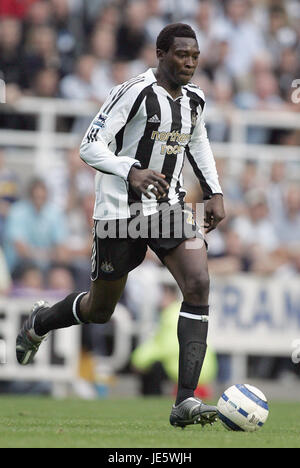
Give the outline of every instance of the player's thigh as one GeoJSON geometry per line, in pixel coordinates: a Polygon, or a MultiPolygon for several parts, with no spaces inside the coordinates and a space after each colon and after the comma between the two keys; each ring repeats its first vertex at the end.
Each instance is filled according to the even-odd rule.
{"type": "Polygon", "coordinates": [[[209,277],[207,255],[206,245],[202,240],[198,238],[190,239],[184,241],[164,257],[164,263],[176,281],[186,301],[198,303],[200,301],[204,303],[208,301],[209,287],[209,277]]]}

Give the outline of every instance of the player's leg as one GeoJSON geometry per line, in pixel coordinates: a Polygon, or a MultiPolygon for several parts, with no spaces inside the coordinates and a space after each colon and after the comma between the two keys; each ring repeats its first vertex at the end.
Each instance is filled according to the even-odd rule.
{"type": "Polygon", "coordinates": [[[97,223],[95,224],[92,254],[92,262],[91,287],[89,292],[74,292],[61,301],[51,307],[43,301],[36,303],[29,318],[24,324],[17,338],[16,350],[18,362],[25,365],[31,362],[41,343],[45,338],[49,331],[83,323],[104,323],[109,320],[124,289],[128,273],[144,260],[147,246],[142,240],[137,240],[102,237],[98,237],[97,223]]]}
{"type": "Polygon", "coordinates": [[[36,317],[34,327],[37,334],[43,336],[52,330],[64,328],[82,323],[106,323],[110,318],[113,313],[123,291],[127,280],[127,274],[120,279],[111,281],[101,279],[91,282],[90,292],[72,293],[63,300],[39,312],[36,317]]]}
{"type": "Polygon", "coordinates": [[[186,244],[199,242],[199,239],[194,239],[182,243],[164,258],[164,262],[178,284],[184,299],[182,303],[178,321],[178,337],[180,348],[179,371],[178,392],[176,402],[178,404],[185,399],[194,395],[194,391],[197,385],[205,355],[206,349],[206,341],[208,329],[208,316],[209,276],[208,272],[206,250],[205,245],[200,249],[187,250],[186,244]]]}
{"type": "Polygon", "coordinates": [[[176,401],[171,414],[170,423],[184,427],[186,424],[212,422],[216,419],[216,408],[207,405],[194,398],[194,392],[197,386],[206,353],[207,345],[208,321],[209,307],[208,303],[209,297],[209,278],[206,248],[204,244],[201,248],[191,249],[187,247],[201,243],[200,239],[196,239],[184,241],[164,257],[164,262],[180,287],[184,299],[181,306],[178,322],[179,360],[178,391],[176,401]]]}
{"type": "Polygon", "coordinates": [[[40,301],[34,304],[30,317],[25,322],[17,337],[16,346],[16,353],[19,364],[26,365],[32,361],[42,342],[50,331],[84,323],[104,323],[108,321],[113,313],[123,291],[126,283],[127,275],[124,275],[121,279],[110,281],[100,279],[93,281],[89,292],[75,292],[67,296],[66,298],[50,307],[46,302],[40,301]]]}
{"type": "Polygon", "coordinates": [[[81,302],[79,314],[84,323],[92,323],[103,324],[109,321],[122,294],[126,284],[127,276],[129,275],[125,274],[120,280],[110,281],[100,279],[93,281],[89,293],[84,296],[81,302]]]}

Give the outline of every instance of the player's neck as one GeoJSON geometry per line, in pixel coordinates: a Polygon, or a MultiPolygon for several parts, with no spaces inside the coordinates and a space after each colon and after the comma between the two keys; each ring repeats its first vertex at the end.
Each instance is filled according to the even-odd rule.
{"type": "Polygon", "coordinates": [[[170,80],[169,78],[161,69],[157,68],[155,72],[155,76],[157,80],[157,84],[162,87],[171,95],[173,99],[175,99],[182,95],[182,92],[181,85],[179,85],[170,80]]]}

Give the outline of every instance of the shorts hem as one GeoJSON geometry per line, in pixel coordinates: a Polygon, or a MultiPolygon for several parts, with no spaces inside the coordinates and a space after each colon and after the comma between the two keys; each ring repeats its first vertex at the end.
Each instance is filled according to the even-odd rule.
{"type": "Polygon", "coordinates": [[[113,272],[111,273],[105,274],[104,272],[100,272],[98,273],[96,278],[92,278],[92,275],[90,278],[92,282],[94,282],[100,279],[102,280],[109,281],[116,281],[122,278],[127,275],[136,268],[142,263],[145,257],[144,256],[141,260],[128,268],[123,272],[118,273],[114,274],[113,272]]]}

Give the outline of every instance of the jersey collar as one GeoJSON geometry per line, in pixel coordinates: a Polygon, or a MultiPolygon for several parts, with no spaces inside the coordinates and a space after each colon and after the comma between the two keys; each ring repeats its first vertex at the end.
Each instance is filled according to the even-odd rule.
{"type": "MultiPolygon", "coordinates": [[[[182,89],[182,95],[178,96],[176,99],[173,98],[164,87],[157,85],[156,88],[158,92],[159,92],[163,95],[169,97],[173,101],[177,101],[181,99],[183,97],[184,93],[183,86],[182,89]]],[[[157,84],[157,80],[154,73],[156,69],[149,68],[145,74],[151,83],[152,84],[157,84]]]]}

